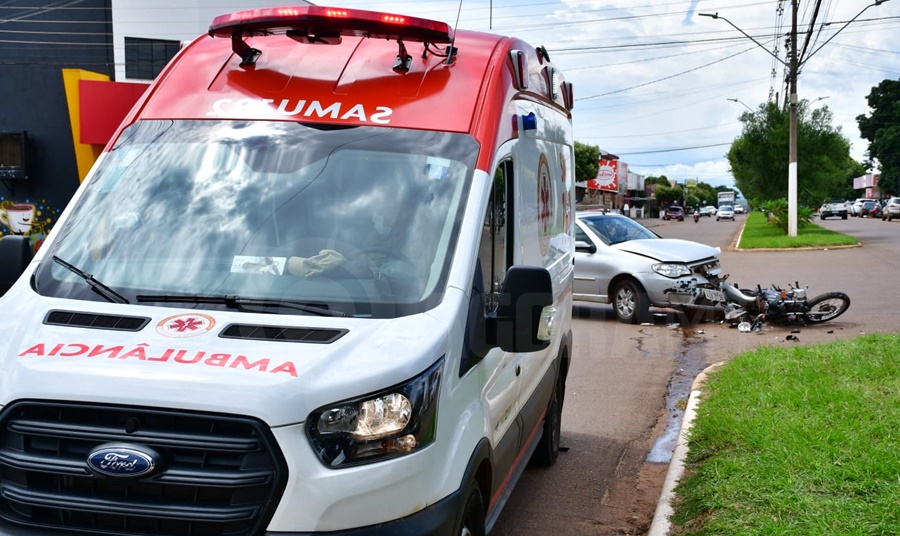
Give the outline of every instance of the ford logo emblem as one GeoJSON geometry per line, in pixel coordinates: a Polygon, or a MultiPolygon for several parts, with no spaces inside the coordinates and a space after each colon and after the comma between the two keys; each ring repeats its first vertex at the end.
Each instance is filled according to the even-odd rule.
{"type": "Polygon", "coordinates": [[[155,469],[159,455],[147,448],[128,445],[114,444],[106,444],[99,447],[90,452],[87,459],[88,466],[95,472],[112,477],[135,477],[145,475],[151,472],[155,469]]]}

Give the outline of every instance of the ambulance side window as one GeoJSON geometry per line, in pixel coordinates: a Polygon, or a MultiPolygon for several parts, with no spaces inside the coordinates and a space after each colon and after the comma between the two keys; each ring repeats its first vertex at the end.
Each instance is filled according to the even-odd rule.
{"type": "Polygon", "coordinates": [[[496,311],[502,283],[509,265],[509,254],[508,243],[510,238],[507,225],[508,217],[511,213],[508,203],[508,187],[512,184],[513,168],[511,160],[504,160],[494,172],[494,179],[489,201],[484,220],[479,254],[482,270],[485,293],[485,313],[492,313],[496,311]]]}

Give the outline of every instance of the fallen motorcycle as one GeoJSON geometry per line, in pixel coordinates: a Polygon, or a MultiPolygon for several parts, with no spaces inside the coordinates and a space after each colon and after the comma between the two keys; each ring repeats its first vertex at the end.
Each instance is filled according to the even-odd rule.
{"type": "Polygon", "coordinates": [[[724,296],[725,320],[738,325],[746,330],[761,331],[764,322],[769,321],[776,324],[802,323],[815,324],[833,320],[845,312],[850,306],[850,297],[843,292],[829,292],[808,300],[806,290],[797,283],[784,290],[773,284],[771,288],[742,289],[722,282],[718,285],[724,296]]]}

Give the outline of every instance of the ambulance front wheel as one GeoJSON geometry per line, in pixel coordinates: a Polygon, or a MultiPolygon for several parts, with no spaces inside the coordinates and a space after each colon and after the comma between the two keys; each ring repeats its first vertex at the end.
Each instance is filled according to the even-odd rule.
{"type": "Polygon", "coordinates": [[[463,509],[461,513],[461,518],[458,526],[460,527],[459,536],[485,536],[485,507],[482,494],[478,483],[473,481],[468,488],[463,509]]]}
{"type": "Polygon", "coordinates": [[[543,425],[542,435],[537,447],[532,456],[531,461],[536,465],[542,467],[548,467],[556,464],[560,449],[561,425],[562,404],[561,395],[564,386],[559,382],[552,393],[543,425]]]}

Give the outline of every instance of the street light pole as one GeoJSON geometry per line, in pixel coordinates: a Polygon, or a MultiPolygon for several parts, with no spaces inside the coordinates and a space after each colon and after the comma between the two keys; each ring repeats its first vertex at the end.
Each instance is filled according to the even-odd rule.
{"type": "Polygon", "coordinates": [[[790,123],[789,132],[790,140],[789,144],[788,197],[788,237],[796,237],[798,225],[797,218],[797,112],[798,105],[797,78],[797,24],[798,0],[792,0],[792,19],[791,42],[790,73],[790,123]]]}
{"type": "Polygon", "coordinates": [[[745,103],[736,98],[728,98],[727,100],[742,104],[744,107],[748,109],[751,113],[755,113],[754,110],[745,103]]]}

